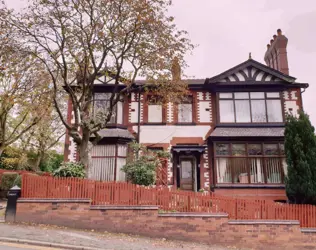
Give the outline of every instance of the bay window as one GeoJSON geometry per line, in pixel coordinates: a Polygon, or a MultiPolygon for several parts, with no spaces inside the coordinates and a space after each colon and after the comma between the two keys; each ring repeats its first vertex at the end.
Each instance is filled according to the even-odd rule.
{"type": "Polygon", "coordinates": [[[121,171],[122,167],[126,164],[127,152],[127,144],[111,144],[109,145],[97,145],[93,147],[91,151],[92,160],[92,165],[89,170],[89,178],[96,180],[103,181],[126,181],[125,172],[121,171]]]}
{"type": "Polygon", "coordinates": [[[284,177],[287,173],[287,167],[284,152],[284,143],[215,143],[215,158],[217,183],[236,184],[284,184],[284,177]]]}
{"type": "Polygon", "coordinates": [[[276,123],[283,122],[283,117],[281,101],[280,92],[236,92],[234,93],[219,93],[219,115],[220,123],[276,123]]]}
{"type": "MultiPolygon", "coordinates": [[[[100,121],[105,121],[110,110],[110,100],[112,93],[95,93],[94,96],[94,118],[100,121]]],[[[114,106],[112,110],[112,115],[108,123],[109,124],[123,124],[123,102],[119,101],[114,106]]]]}
{"type": "Polygon", "coordinates": [[[193,121],[193,101],[191,96],[187,96],[182,102],[178,104],[178,123],[192,123],[193,121]]]}

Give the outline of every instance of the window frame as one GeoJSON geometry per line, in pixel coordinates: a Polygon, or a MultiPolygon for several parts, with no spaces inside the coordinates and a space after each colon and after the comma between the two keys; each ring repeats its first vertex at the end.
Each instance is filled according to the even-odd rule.
{"type": "Polygon", "coordinates": [[[279,186],[281,185],[284,186],[285,175],[283,167],[283,160],[286,160],[286,155],[281,153],[281,146],[282,144],[284,149],[284,141],[270,141],[261,142],[255,141],[236,141],[232,142],[226,141],[219,141],[213,143],[214,152],[213,154],[214,164],[215,186],[224,186],[228,185],[233,186],[279,186]],[[231,182],[218,182],[217,175],[218,168],[217,163],[218,158],[235,159],[246,159],[248,183],[234,183],[234,171],[231,166],[231,182]],[[278,160],[280,169],[280,173],[281,183],[268,183],[267,178],[268,180],[267,169],[267,160],[272,158],[278,160]],[[263,171],[264,182],[261,183],[251,182],[251,168],[249,163],[249,159],[253,159],[254,158],[261,159],[263,171]],[[278,144],[278,155],[266,155],[264,151],[264,145],[268,145],[271,144],[278,144]],[[245,155],[233,155],[232,150],[232,144],[245,144],[245,155]],[[261,149],[262,153],[261,155],[249,155],[248,148],[248,144],[257,144],[261,145],[261,149]],[[228,155],[216,155],[216,148],[217,144],[224,144],[228,145],[228,155]]]}
{"type": "Polygon", "coordinates": [[[217,92],[216,95],[216,99],[217,109],[216,107],[217,115],[217,123],[220,124],[235,124],[233,125],[240,124],[238,125],[247,124],[262,124],[267,125],[280,124],[284,124],[285,120],[284,107],[284,103],[282,93],[281,91],[266,91],[262,90],[264,91],[225,91],[217,92]],[[280,122],[270,122],[268,121],[268,117],[267,100],[280,100],[281,108],[282,121],[280,122]],[[234,122],[221,122],[220,113],[220,101],[222,100],[233,101],[234,117],[234,122]],[[250,122],[237,122],[236,111],[236,107],[235,100],[240,101],[248,101],[249,103],[250,118],[250,122]],[[253,100],[264,101],[265,109],[265,122],[253,122],[253,116],[251,104],[251,100],[253,100]],[[242,98],[235,98],[235,93],[248,93],[248,99],[242,98]],[[264,97],[262,98],[251,98],[251,93],[260,93],[260,92],[264,93],[264,97]],[[231,98],[220,98],[221,93],[229,93],[233,94],[231,98]],[[269,93],[279,93],[279,97],[267,97],[268,92],[269,93]]]}
{"type": "MultiPolygon", "coordinates": [[[[118,123],[118,104],[119,102],[120,104],[120,100],[115,106],[113,110],[115,111],[115,117],[114,122],[111,122],[111,118],[110,120],[106,125],[106,127],[121,126],[125,125],[124,124],[124,102],[121,102],[122,104],[122,123],[118,123]]],[[[105,102],[110,100],[108,99],[96,99],[95,94],[111,94],[109,95],[113,94],[109,92],[94,92],[93,95],[93,118],[95,115],[95,102],[97,101],[101,101],[105,102]]]]}

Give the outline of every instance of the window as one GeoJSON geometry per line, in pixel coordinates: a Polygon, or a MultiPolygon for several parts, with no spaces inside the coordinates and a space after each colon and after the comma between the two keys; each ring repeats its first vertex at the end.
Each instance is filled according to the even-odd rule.
{"type": "Polygon", "coordinates": [[[216,143],[215,148],[215,159],[216,167],[217,183],[242,184],[284,184],[284,177],[287,173],[287,167],[284,152],[284,144],[282,143],[216,143]]]}
{"type": "Polygon", "coordinates": [[[149,97],[148,98],[148,122],[151,123],[162,123],[163,119],[162,120],[163,109],[162,104],[159,103],[155,97],[151,96],[149,97]]]}
{"type": "Polygon", "coordinates": [[[283,122],[283,117],[281,101],[280,94],[279,92],[236,92],[234,93],[219,93],[219,106],[220,122],[223,123],[274,123],[283,122]]]}
{"type": "MultiPolygon", "coordinates": [[[[110,100],[112,93],[95,93],[94,96],[94,118],[98,120],[104,120],[104,122],[107,118],[107,115],[109,111],[110,105],[110,100]]],[[[123,102],[119,101],[113,108],[111,118],[108,124],[123,124],[123,102]]]]}
{"type": "Polygon", "coordinates": [[[192,97],[190,96],[191,97],[186,97],[185,100],[182,101],[182,103],[178,104],[178,123],[192,123],[193,121],[193,114],[192,109],[193,111],[193,106],[192,97]]]}
{"type": "Polygon", "coordinates": [[[105,181],[126,181],[125,172],[121,171],[122,167],[126,164],[127,152],[127,145],[123,144],[114,144],[112,145],[97,145],[93,147],[91,152],[92,158],[92,165],[89,171],[89,178],[96,180],[105,181]]]}

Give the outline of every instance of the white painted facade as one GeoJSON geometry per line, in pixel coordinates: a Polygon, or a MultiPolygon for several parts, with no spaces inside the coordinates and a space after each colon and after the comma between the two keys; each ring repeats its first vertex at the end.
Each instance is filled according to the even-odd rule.
{"type": "MultiPolygon", "coordinates": [[[[211,126],[207,125],[188,126],[174,125],[145,126],[140,126],[140,143],[150,143],[154,144],[161,143],[170,143],[173,137],[184,137],[182,138],[200,137],[204,139],[208,132],[211,128],[211,126]]],[[[133,126],[133,130],[137,132],[137,126],[133,126]]]]}

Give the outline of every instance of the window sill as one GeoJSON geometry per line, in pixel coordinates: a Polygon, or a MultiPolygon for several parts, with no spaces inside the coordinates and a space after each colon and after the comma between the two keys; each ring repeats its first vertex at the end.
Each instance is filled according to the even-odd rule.
{"type": "Polygon", "coordinates": [[[161,125],[166,125],[166,122],[149,122],[142,124],[148,126],[146,125],[150,126],[161,125]]]}
{"type": "Polygon", "coordinates": [[[217,184],[216,183],[215,188],[241,188],[239,189],[248,188],[260,188],[283,189],[285,188],[285,185],[283,184],[217,184]]]}
{"type": "Polygon", "coordinates": [[[194,126],[197,124],[192,122],[193,123],[181,123],[179,122],[174,125],[188,126],[194,126]]]}
{"type": "Polygon", "coordinates": [[[284,127],[285,125],[285,123],[283,122],[279,123],[222,123],[216,124],[216,127],[236,127],[234,128],[240,127],[244,128],[261,127],[284,127]]]}

